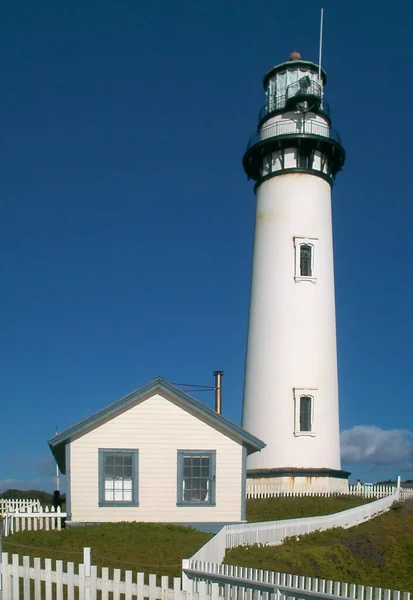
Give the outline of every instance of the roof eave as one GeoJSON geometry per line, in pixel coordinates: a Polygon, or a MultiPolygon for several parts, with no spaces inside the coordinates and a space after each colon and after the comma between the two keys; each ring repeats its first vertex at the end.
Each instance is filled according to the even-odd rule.
{"type": "Polygon", "coordinates": [[[57,460],[58,447],[62,444],[70,443],[71,437],[80,436],[93,428],[98,426],[106,419],[111,419],[118,412],[128,409],[128,405],[158,391],[166,391],[192,409],[198,416],[206,418],[210,425],[220,429],[224,434],[236,439],[240,443],[250,449],[249,454],[264,448],[266,444],[262,441],[212,410],[162,378],[158,377],[147,384],[116,401],[107,407],[80,421],[62,432],[55,435],[48,442],[53,454],[57,460]]]}

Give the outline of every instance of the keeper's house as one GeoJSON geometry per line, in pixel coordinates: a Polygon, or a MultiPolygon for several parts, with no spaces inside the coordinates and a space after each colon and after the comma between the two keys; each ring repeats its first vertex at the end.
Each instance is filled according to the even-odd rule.
{"type": "Polygon", "coordinates": [[[50,439],[49,444],[61,472],[67,475],[67,525],[76,524],[129,521],[176,523],[198,526],[203,529],[217,530],[224,524],[245,521],[246,458],[249,454],[261,450],[266,444],[160,377],[156,379],[50,439]]]}

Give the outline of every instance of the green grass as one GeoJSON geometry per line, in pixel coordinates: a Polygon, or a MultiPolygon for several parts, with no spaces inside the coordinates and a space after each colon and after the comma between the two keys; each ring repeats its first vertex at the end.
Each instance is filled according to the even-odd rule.
{"type": "Polygon", "coordinates": [[[247,500],[247,521],[254,522],[275,520],[325,515],[346,510],[369,502],[372,500],[351,496],[339,496],[335,497],[287,497],[247,500]]]}
{"type": "Polygon", "coordinates": [[[298,539],[289,539],[279,546],[264,546],[238,547],[227,552],[225,563],[308,576],[406,591],[413,591],[413,501],[398,504],[387,513],[351,529],[333,529],[329,531],[309,534],[298,539]]]}
{"type": "MultiPolygon", "coordinates": [[[[61,531],[24,531],[3,539],[3,551],[34,557],[58,559],[73,562],[77,565],[82,562],[82,547],[91,546],[92,562],[99,567],[106,566],[112,569],[117,568],[161,575],[181,576],[181,560],[191,556],[213,536],[191,528],[172,525],[144,523],[106,523],[108,524],[74,527],[61,531]]],[[[248,500],[247,505],[247,516],[249,521],[271,520],[328,514],[347,509],[365,502],[361,498],[347,497],[323,498],[312,497],[296,498],[291,497],[259,500],[248,500]]]]}
{"type": "Polygon", "coordinates": [[[75,527],[60,531],[23,531],[3,539],[3,551],[34,557],[58,559],[68,562],[73,562],[77,565],[82,562],[83,547],[91,546],[92,564],[125,570],[130,569],[136,572],[154,573],[160,575],[181,576],[181,559],[190,557],[211,538],[212,534],[201,532],[191,528],[171,525],[144,523],[106,523],[106,524],[75,527]]]}

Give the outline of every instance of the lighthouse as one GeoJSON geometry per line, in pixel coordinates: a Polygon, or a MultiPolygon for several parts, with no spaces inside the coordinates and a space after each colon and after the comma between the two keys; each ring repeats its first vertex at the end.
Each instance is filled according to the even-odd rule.
{"type": "Polygon", "coordinates": [[[287,61],[272,68],[264,77],[265,104],[259,114],[257,132],[250,139],[242,162],[248,178],[255,181],[256,213],[243,406],[242,427],[266,441],[266,448],[248,458],[247,476],[257,482],[286,485],[299,489],[342,488],[348,485],[348,473],[341,470],[339,438],[339,415],[331,194],[336,175],[343,167],[345,154],[339,134],[333,129],[329,107],[324,97],[327,74],[317,64],[302,59],[295,51],[287,61]]]}

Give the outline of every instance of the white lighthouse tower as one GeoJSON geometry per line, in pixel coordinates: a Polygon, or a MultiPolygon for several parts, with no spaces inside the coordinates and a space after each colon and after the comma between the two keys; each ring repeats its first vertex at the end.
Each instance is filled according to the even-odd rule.
{"type": "Polygon", "coordinates": [[[331,191],[336,174],[343,166],[345,155],[338,133],[332,129],[329,108],[324,99],[323,91],[327,74],[315,63],[303,60],[295,51],[288,61],[272,68],[264,78],[266,102],[259,115],[258,130],[250,140],[242,162],[248,177],[256,181],[255,188],[257,203],[242,425],[266,442],[266,448],[248,458],[248,477],[264,482],[293,486],[297,488],[346,487],[349,473],[342,471],[340,463],[338,389],[331,200],[331,191]]]}

